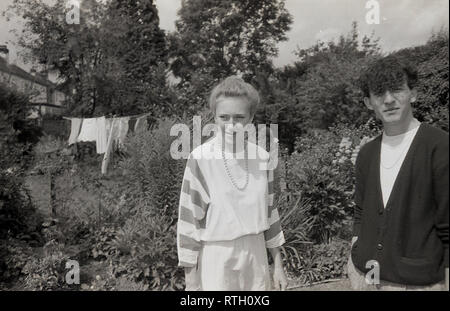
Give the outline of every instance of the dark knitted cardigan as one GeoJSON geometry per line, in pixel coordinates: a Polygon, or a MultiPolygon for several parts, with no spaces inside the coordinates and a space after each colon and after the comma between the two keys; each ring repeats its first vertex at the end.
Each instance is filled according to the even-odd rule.
{"type": "Polygon", "coordinates": [[[448,265],[449,213],[449,137],[447,133],[426,124],[421,124],[402,165],[387,204],[384,209],[380,181],[380,165],[381,135],[361,148],[356,164],[356,181],[354,227],[354,234],[358,239],[352,248],[352,259],[356,267],[365,273],[372,269],[365,266],[369,260],[376,260],[379,264],[381,280],[408,285],[428,285],[442,281],[445,277],[445,269],[448,265]]]}

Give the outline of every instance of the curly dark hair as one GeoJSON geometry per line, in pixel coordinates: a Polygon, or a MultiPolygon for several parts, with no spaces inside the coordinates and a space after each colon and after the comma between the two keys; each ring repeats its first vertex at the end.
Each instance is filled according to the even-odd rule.
{"type": "Polygon", "coordinates": [[[416,86],[418,79],[418,72],[416,67],[410,62],[392,55],[390,55],[371,62],[367,68],[360,77],[359,80],[360,87],[366,97],[369,97],[371,93],[378,96],[382,95],[387,91],[393,91],[401,89],[405,81],[410,89],[412,89],[416,86]]]}

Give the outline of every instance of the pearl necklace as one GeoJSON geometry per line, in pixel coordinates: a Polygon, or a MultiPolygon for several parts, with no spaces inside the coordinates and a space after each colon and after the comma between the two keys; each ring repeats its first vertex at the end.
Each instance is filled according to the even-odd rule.
{"type": "Polygon", "coordinates": [[[223,143],[221,150],[222,154],[222,158],[223,160],[226,172],[233,186],[240,191],[243,191],[247,186],[249,182],[248,160],[248,159],[246,151],[247,151],[246,144],[244,147],[245,168],[246,174],[246,179],[245,183],[243,187],[239,187],[234,179],[228,166],[227,160],[225,156],[225,147],[223,143]]]}

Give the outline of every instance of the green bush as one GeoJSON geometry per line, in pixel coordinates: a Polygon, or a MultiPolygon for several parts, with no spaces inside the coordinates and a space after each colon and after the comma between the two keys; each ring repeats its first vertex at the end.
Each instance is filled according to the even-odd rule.
{"type": "Polygon", "coordinates": [[[295,152],[290,155],[286,155],[286,192],[276,188],[277,194],[277,203],[286,240],[286,244],[282,248],[283,258],[288,272],[298,278],[302,284],[309,284],[335,278],[339,278],[345,276],[345,265],[348,259],[352,225],[354,184],[354,163],[363,139],[372,138],[378,135],[380,131],[380,124],[370,118],[367,123],[361,126],[349,125],[340,125],[327,131],[323,130],[312,131],[298,138],[295,145],[295,152]]]}
{"type": "Polygon", "coordinates": [[[287,165],[287,178],[288,192],[294,202],[300,198],[307,200],[310,207],[307,213],[312,219],[312,227],[307,236],[315,243],[326,243],[337,235],[349,237],[349,224],[353,214],[354,174],[354,162],[359,145],[364,137],[374,137],[378,133],[379,125],[371,119],[368,123],[360,127],[344,125],[329,129],[331,131],[319,130],[312,131],[298,138],[295,147],[295,152],[288,156],[287,165]]]}
{"type": "Polygon", "coordinates": [[[170,146],[175,137],[169,137],[170,130],[175,121],[165,119],[160,121],[151,130],[140,132],[130,136],[125,145],[127,155],[119,164],[120,169],[124,171],[123,193],[126,193],[126,204],[131,208],[139,204],[143,200],[147,200],[160,211],[165,210],[170,215],[176,215],[179,197],[184,170],[185,162],[172,159],[170,152],[170,146]]]}
{"type": "Polygon", "coordinates": [[[66,290],[70,289],[65,280],[65,276],[67,271],[65,268],[66,261],[70,258],[63,252],[62,245],[54,241],[49,241],[44,247],[44,254],[42,257],[36,256],[30,257],[23,268],[23,272],[25,276],[24,281],[24,288],[27,290],[45,290],[49,291],[54,290],[66,290]]]}
{"type": "Polygon", "coordinates": [[[349,160],[337,162],[339,149],[339,137],[327,132],[318,132],[305,136],[298,140],[296,147],[301,152],[296,152],[291,155],[288,164],[288,180],[289,188],[293,193],[294,197],[302,196],[304,198],[309,200],[311,206],[309,214],[313,219],[313,228],[309,236],[315,243],[327,243],[333,236],[337,234],[342,227],[343,221],[349,216],[349,212],[353,206],[352,195],[353,195],[352,164],[349,160]]]}
{"type": "Polygon", "coordinates": [[[405,59],[418,66],[419,80],[417,85],[418,95],[418,100],[413,104],[414,110],[414,114],[420,121],[425,122],[440,128],[448,132],[449,130],[449,70],[449,35],[448,30],[442,30],[433,34],[425,45],[404,49],[394,53],[398,57],[405,59]]]}
{"type": "Polygon", "coordinates": [[[37,219],[33,205],[31,203],[29,195],[24,183],[25,173],[32,160],[32,154],[30,153],[31,143],[23,142],[20,140],[21,130],[14,130],[16,122],[26,123],[25,119],[26,113],[24,107],[28,104],[27,98],[6,88],[4,85],[0,84],[0,189],[0,239],[5,239],[7,235],[14,235],[27,232],[29,233],[33,231],[37,225],[37,219]]]}
{"type": "Polygon", "coordinates": [[[312,229],[313,229],[314,219],[310,214],[311,206],[308,201],[299,197],[293,205],[289,200],[286,192],[280,192],[277,196],[275,205],[279,210],[282,227],[286,242],[281,248],[283,255],[285,266],[288,271],[296,271],[301,269],[301,262],[299,250],[303,249],[305,245],[312,244],[309,237],[312,229]]]}
{"type": "Polygon", "coordinates": [[[346,276],[346,266],[350,252],[350,242],[339,239],[333,239],[330,243],[324,244],[306,245],[301,249],[298,250],[300,255],[300,268],[293,273],[299,280],[301,284],[310,284],[326,280],[342,278],[346,276]]]}
{"type": "Polygon", "coordinates": [[[179,196],[184,168],[184,162],[173,160],[170,154],[171,141],[166,138],[174,121],[164,120],[150,130],[129,135],[125,143],[124,154],[110,170],[107,176],[99,176],[99,172],[76,166],[58,177],[61,185],[58,193],[74,193],[65,200],[61,199],[58,214],[62,224],[69,224],[68,234],[73,237],[74,226],[70,224],[78,224],[87,231],[83,236],[86,240],[85,244],[88,248],[90,260],[111,265],[107,274],[87,287],[81,288],[87,290],[104,289],[111,290],[121,288],[129,289],[178,290],[183,288],[182,271],[177,268],[176,239],[175,229],[179,196]]]}
{"type": "MultiPolygon", "coordinates": [[[[70,257],[87,266],[109,264],[99,279],[95,279],[90,285],[86,284],[80,288],[84,290],[100,289],[104,290],[123,289],[179,290],[183,288],[183,279],[182,270],[177,268],[176,237],[176,223],[179,195],[185,163],[174,159],[170,156],[171,141],[166,138],[174,121],[164,120],[150,130],[129,135],[122,156],[112,164],[107,175],[101,176],[98,158],[85,162],[75,159],[67,160],[71,157],[60,150],[63,145],[49,138],[44,139],[36,148],[36,161],[34,169],[47,174],[53,174],[55,185],[53,202],[57,219],[54,223],[44,230],[46,240],[61,246],[60,250],[50,255],[35,259],[28,266],[27,289],[55,289],[62,284],[52,275],[58,265],[58,260],[70,256],[67,249],[70,245],[77,249],[70,257]],[[37,270],[39,265],[46,267],[51,271],[38,278],[28,274],[37,270]],[[48,287],[43,287],[44,279],[50,280],[48,287]]],[[[83,276],[84,281],[90,281],[89,276],[83,276]]]]}
{"type": "Polygon", "coordinates": [[[167,138],[174,121],[163,120],[150,130],[131,135],[125,145],[126,155],[118,165],[124,172],[122,186],[122,190],[125,194],[122,208],[129,211],[128,217],[123,225],[118,230],[117,235],[112,243],[118,251],[112,258],[114,262],[114,272],[117,277],[125,274],[134,281],[139,282],[143,281],[152,290],[181,289],[183,285],[181,271],[177,266],[176,239],[176,223],[179,197],[185,162],[172,159],[170,152],[170,148],[172,140],[167,138]]]}
{"type": "Polygon", "coordinates": [[[33,251],[31,247],[25,242],[17,239],[12,239],[3,242],[0,246],[0,286],[2,283],[6,285],[13,282],[17,282],[23,275],[23,269],[31,256],[33,255],[33,251]]]}
{"type": "MultiPolygon", "coordinates": [[[[16,176],[12,173],[4,172],[0,172],[0,183],[2,186],[0,189],[0,239],[5,239],[12,236],[16,236],[20,234],[29,235],[39,230],[40,222],[40,218],[31,202],[29,194],[23,183],[23,179],[16,176]]],[[[38,240],[41,238],[37,235],[32,235],[38,240]]]]}
{"type": "MultiPolygon", "coordinates": [[[[113,264],[115,276],[125,276],[131,280],[137,282],[142,282],[152,290],[180,290],[183,288],[182,271],[177,268],[176,237],[176,231],[173,222],[174,218],[155,212],[150,209],[146,212],[139,213],[134,217],[129,219],[124,227],[120,229],[115,240],[111,243],[119,250],[115,255],[113,264]]],[[[149,207],[142,204],[142,208],[146,209],[149,207]]]]}
{"type": "Polygon", "coordinates": [[[56,215],[59,221],[59,227],[68,240],[73,242],[82,240],[88,236],[93,238],[96,233],[101,231],[102,227],[110,227],[121,226],[127,218],[130,211],[125,208],[123,200],[124,193],[120,186],[120,172],[115,176],[110,176],[106,179],[100,175],[100,168],[97,162],[93,165],[81,165],[77,164],[61,173],[55,178],[56,182],[55,189],[56,196],[55,200],[56,210],[56,215]]]}
{"type": "Polygon", "coordinates": [[[26,173],[33,159],[31,149],[38,133],[32,125],[26,119],[26,107],[28,102],[26,97],[11,90],[0,83],[0,216],[0,286],[8,287],[20,278],[24,264],[30,254],[30,246],[37,246],[43,244],[43,239],[40,232],[41,218],[32,203],[24,181],[26,173]]]}

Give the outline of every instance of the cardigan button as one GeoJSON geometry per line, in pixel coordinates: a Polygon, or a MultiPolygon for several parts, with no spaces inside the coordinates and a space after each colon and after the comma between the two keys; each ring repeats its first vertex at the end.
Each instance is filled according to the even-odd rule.
{"type": "Polygon", "coordinates": [[[380,242],[377,246],[378,250],[382,250],[383,248],[383,246],[380,242]]]}
{"type": "Polygon", "coordinates": [[[384,211],[384,209],[380,208],[379,210],[379,214],[382,215],[384,211]]]}

